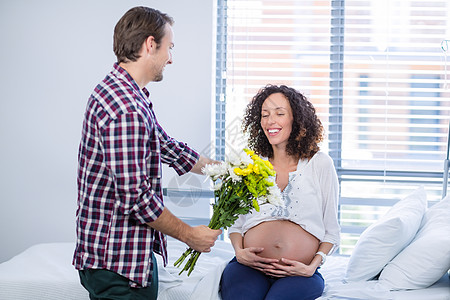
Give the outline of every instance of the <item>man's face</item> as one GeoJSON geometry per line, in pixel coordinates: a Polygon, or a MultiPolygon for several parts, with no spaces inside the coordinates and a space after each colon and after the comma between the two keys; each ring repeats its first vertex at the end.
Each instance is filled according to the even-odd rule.
{"type": "Polygon", "coordinates": [[[172,55],[171,51],[174,46],[173,39],[174,34],[172,28],[169,24],[166,24],[165,33],[157,49],[153,60],[152,69],[153,77],[152,81],[161,81],[163,78],[163,74],[166,64],[172,64],[172,55]]]}

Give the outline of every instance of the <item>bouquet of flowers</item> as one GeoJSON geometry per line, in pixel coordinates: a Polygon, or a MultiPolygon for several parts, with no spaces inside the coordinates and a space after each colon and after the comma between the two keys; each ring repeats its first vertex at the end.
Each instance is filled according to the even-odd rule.
{"type": "MultiPolygon", "coordinates": [[[[283,206],[280,190],[275,183],[275,172],[270,162],[262,159],[251,150],[245,148],[242,152],[234,155],[229,159],[219,164],[206,165],[201,171],[212,179],[215,198],[215,202],[213,205],[213,214],[208,227],[214,229],[227,228],[233,225],[239,216],[246,214],[253,208],[259,212],[259,205],[270,203],[279,206],[283,206]]],[[[201,253],[189,248],[182,255],[174,264],[178,268],[189,255],[189,259],[179,274],[185,271],[190,275],[201,253]]]]}

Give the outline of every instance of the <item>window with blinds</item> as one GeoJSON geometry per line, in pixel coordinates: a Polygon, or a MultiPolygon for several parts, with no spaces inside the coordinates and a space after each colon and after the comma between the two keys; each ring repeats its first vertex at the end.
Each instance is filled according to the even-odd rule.
{"type": "Polygon", "coordinates": [[[327,140],[322,143],[322,150],[330,154],[334,161],[341,185],[341,193],[339,214],[342,231],[341,253],[350,253],[360,233],[374,222],[396,202],[420,185],[424,185],[430,202],[439,201],[442,191],[442,179],[450,116],[450,85],[447,70],[448,41],[450,37],[450,4],[447,0],[425,1],[402,0],[360,1],[314,1],[218,0],[218,28],[216,104],[216,141],[220,154],[246,143],[240,132],[240,124],[246,105],[259,89],[269,83],[292,86],[306,95],[315,106],[325,128],[327,140]]]}

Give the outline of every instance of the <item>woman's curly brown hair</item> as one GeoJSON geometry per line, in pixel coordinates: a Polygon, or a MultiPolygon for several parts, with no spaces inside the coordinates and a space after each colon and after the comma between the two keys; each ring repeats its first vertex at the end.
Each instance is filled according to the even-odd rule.
{"type": "Polygon", "coordinates": [[[291,134],[288,140],[286,150],[289,155],[305,159],[311,159],[320,149],[318,144],[323,140],[323,126],[316,114],[316,110],[303,94],[292,88],[282,85],[268,85],[263,88],[253,97],[252,101],[248,104],[242,125],[243,131],[249,134],[248,146],[258,154],[269,158],[273,158],[273,149],[266,136],[261,126],[261,112],[263,102],[271,95],[275,93],[280,93],[284,95],[289,102],[293,113],[293,121],[291,134]]]}

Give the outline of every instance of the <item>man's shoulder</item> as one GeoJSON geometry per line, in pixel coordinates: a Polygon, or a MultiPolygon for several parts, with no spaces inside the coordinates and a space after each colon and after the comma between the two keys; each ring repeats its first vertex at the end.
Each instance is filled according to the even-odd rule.
{"type": "Polygon", "coordinates": [[[124,81],[118,78],[113,76],[107,75],[104,80],[97,85],[94,90],[91,96],[91,101],[94,101],[111,116],[120,114],[128,112],[136,111],[136,100],[137,96],[132,87],[124,81]]]}
{"type": "Polygon", "coordinates": [[[103,81],[98,84],[94,90],[94,94],[96,94],[96,97],[107,102],[113,100],[117,100],[128,101],[136,97],[135,93],[131,85],[125,81],[109,74],[105,78],[103,81]]]}

